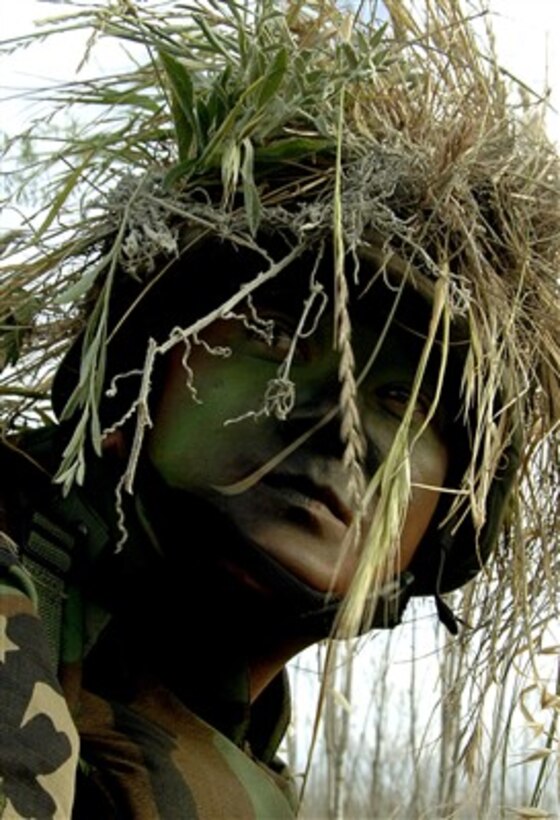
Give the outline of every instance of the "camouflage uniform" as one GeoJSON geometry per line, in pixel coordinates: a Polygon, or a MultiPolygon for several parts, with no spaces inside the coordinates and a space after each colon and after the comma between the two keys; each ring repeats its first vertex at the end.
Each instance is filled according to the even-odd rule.
{"type": "MultiPolygon", "coordinates": [[[[178,623],[162,651],[153,653],[153,663],[142,663],[162,631],[165,621],[157,615],[167,592],[150,597],[125,590],[117,568],[114,590],[105,595],[99,581],[108,577],[106,567],[112,533],[102,518],[112,501],[99,492],[94,509],[73,493],[64,501],[25,459],[12,452],[4,453],[2,474],[11,478],[2,489],[0,513],[0,692],[2,706],[0,730],[0,817],[78,818],[287,818],[295,816],[293,785],[275,754],[289,718],[289,701],[284,674],[277,678],[250,709],[247,672],[240,660],[219,656],[204,669],[188,668],[188,649],[176,649],[184,627],[178,623]],[[40,618],[42,570],[33,564],[47,563],[70,532],[84,561],[76,572],[73,562],[63,587],[57,593],[63,603],[58,616],[49,606],[40,618]],[[175,645],[175,658],[167,664],[174,674],[159,678],[157,663],[175,645]],[[117,613],[110,602],[117,593],[130,602],[117,613]],[[129,623],[136,623],[144,639],[130,638],[129,623]],[[44,539],[41,561],[34,554],[33,544],[44,539]],[[19,557],[16,544],[24,539],[26,546],[19,557]],[[59,642],[53,654],[53,629],[59,642]],[[58,675],[52,655],[58,654],[58,675]]],[[[128,555],[145,552],[131,571],[125,558],[129,580],[145,575],[155,551],[145,536],[137,551],[123,550],[128,555]]],[[[38,434],[42,462],[51,436],[38,434]]],[[[91,486],[104,487],[98,472],[91,486]]]]}
{"type": "Polygon", "coordinates": [[[0,694],[1,702],[0,735],[0,817],[66,818],[70,816],[74,792],[74,782],[79,746],[77,734],[59,684],[53,671],[45,636],[30,593],[30,584],[12,551],[13,543],[4,534],[0,539],[0,694]]]}

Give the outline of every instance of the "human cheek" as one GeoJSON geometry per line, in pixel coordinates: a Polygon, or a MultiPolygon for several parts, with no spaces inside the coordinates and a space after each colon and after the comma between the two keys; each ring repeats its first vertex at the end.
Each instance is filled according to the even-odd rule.
{"type": "Polygon", "coordinates": [[[188,394],[183,384],[183,390],[177,395],[167,396],[156,411],[154,426],[148,438],[148,454],[153,464],[161,475],[170,486],[185,489],[211,480],[212,473],[218,466],[220,451],[218,438],[221,429],[215,414],[201,411],[201,406],[195,404],[192,396],[188,394]]]}
{"type": "Polygon", "coordinates": [[[380,407],[370,406],[364,409],[361,414],[363,429],[367,444],[366,457],[366,481],[371,480],[389,453],[398,431],[400,424],[400,420],[392,416],[380,407]]]}
{"type": "Polygon", "coordinates": [[[412,492],[403,528],[399,557],[399,570],[404,571],[410,563],[431,522],[438,504],[448,467],[448,451],[446,445],[434,430],[428,429],[418,441],[411,458],[411,478],[412,492]]]}
{"type": "MultiPolygon", "coordinates": [[[[410,434],[410,452],[409,457],[411,490],[400,539],[398,554],[391,555],[388,560],[387,577],[391,577],[397,572],[402,572],[407,568],[427,529],[435,512],[447,471],[448,461],[448,448],[436,428],[429,424],[420,436],[418,424],[414,426],[410,434]]],[[[401,420],[381,407],[370,407],[364,421],[364,428],[368,442],[368,472],[367,479],[371,480],[379,467],[388,455],[398,432],[401,420]]],[[[366,517],[369,522],[373,520],[376,502],[374,498],[366,517]]]]}
{"type": "Polygon", "coordinates": [[[251,460],[253,452],[265,453],[270,424],[266,418],[257,416],[269,373],[262,373],[257,363],[249,363],[241,356],[222,360],[208,354],[193,356],[188,362],[197,376],[190,386],[179,353],[175,353],[155,416],[154,428],[149,439],[149,455],[154,464],[170,486],[187,489],[234,482],[257,466],[251,460]]]}

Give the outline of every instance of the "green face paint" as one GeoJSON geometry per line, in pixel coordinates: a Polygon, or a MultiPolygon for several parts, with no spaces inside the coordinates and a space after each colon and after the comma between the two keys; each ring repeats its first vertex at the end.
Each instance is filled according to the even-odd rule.
{"type": "MultiPolygon", "coordinates": [[[[273,292],[254,301],[261,322],[268,322],[269,337],[240,319],[217,320],[190,350],[178,345],[169,355],[162,394],[154,414],[154,426],[148,438],[148,456],[167,485],[205,498],[226,514],[237,530],[312,587],[343,593],[349,586],[359,555],[359,549],[346,549],[347,535],[355,513],[347,469],[342,464],[343,447],[337,410],[340,391],[338,353],[333,350],[333,316],[327,309],[313,320],[295,346],[292,341],[304,308],[304,299],[281,299],[273,292]],[[289,376],[295,385],[295,404],[285,421],[260,412],[267,388],[288,356],[291,361],[289,376]],[[244,491],[229,494],[217,491],[250,477],[301,438],[301,444],[280,460],[244,491]],[[305,435],[329,414],[332,419],[306,439],[305,435]]],[[[360,381],[358,403],[367,449],[365,461],[366,480],[371,478],[392,444],[408,404],[423,342],[419,336],[393,321],[368,373],[360,381]]],[[[401,570],[407,566],[431,520],[439,497],[438,489],[444,482],[449,454],[435,415],[415,444],[411,457],[411,481],[424,487],[413,490],[401,540],[399,564],[401,570]]],[[[367,307],[356,311],[351,330],[358,375],[378,342],[386,319],[386,304],[376,307],[374,299],[368,298],[367,307]]],[[[429,376],[414,409],[413,428],[420,429],[432,400],[435,375],[429,376]]]]}

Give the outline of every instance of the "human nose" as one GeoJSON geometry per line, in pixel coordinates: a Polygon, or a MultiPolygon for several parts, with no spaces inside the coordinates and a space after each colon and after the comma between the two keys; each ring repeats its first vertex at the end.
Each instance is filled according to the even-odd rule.
{"type": "Polygon", "coordinates": [[[307,360],[302,364],[297,373],[293,373],[296,389],[296,398],[293,416],[303,420],[321,419],[327,415],[331,416],[337,412],[341,397],[340,358],[339,352],[333,349],[332,340],[329,334],[325,333],[317,339],[307,360]]]}
{"type": "MultiPolygon", "coordinates": [[[[351,409],[342,401],[341,394],[343,387],[340,376],[339,356],[331,350],[323,356],[320,367],[309,367],[308,377],[296,386],[296,401],[292,411],[282,426],[287,439],[291,441],[301,438],[308,434],[311,441],[310,446],[315,452],[341,460],[348,444],[348,436],[344,437],[343,430],[350,428],[344,415],[352,413],[351,409]]],[[[363,385],[358,388],[355,403],[358,419],[355,425],[356,435],[362,438],[362,466],[366,475],[371,478],[375,473],[383,460],[386,442],[375,424],[372,424],[370,402],[363,385]]]]}
{"type": "Polygon", "coordinates": [[[320,351],[316,345],[312,356],[291,371],[289,375],[295,387],[295,399],[293,407],[278,429],[281,434],[292,441],[300,439],[304,441],[307,435],[313,435],[315,447],[320,440],[324,449],[327,444],[330,451],[339,447],[339,422],[336,421],[340,399],[340,383],[338,377],[337,355],[331,350],[322,348],[320,351]]]}

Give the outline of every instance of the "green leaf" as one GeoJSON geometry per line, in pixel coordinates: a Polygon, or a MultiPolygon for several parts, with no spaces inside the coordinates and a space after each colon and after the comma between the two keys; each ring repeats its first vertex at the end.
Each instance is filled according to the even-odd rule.
{"type": "Polygon", "coordinates": [[[240,149],[234,139],[228,139],[223,146],[221,158],[221,175],[224,192],[224,197],[227,201],[232,197],[236,189],[239,175],[240,165],[240,149]]]}
{"type": "Polygon", "coordinates": [[[9,332],[0,331],[0,372],[8,365],[14,366],[18,361],[21,349],[22,333],[16,330],[9,332]]]}
{"type": "Polygon", "coordinates": [[[288,62],[288,55],[285,48],[281,48],[277,53],[266,74],[262,79],[262,84],[258,96],[257,104],[260,109],[275,95],[286,73],[288,62]]]}
{"type": "Polygon", "coordinates": [[[19,359],[26,336],[32,329],[32,320],[40,310],[41,306],[40,302],[22,288],[15,288],[12,295],[17,294],[17,298],[12,307],[8,308],[7,312],[0,316],[0,371],[8,365],[15,365],[19,359]]]}
{"type": "Polygon", "coordinates": [[[105,267],[109,260],[105,255],[94,267],[89,270],[75,283],[66,289],[54,300],[55,304],[61,305],[76,301],[88,292],[98,275],[105,267]]]}
{"type": "Polygon", "coordinates": [[[188,159],[193,141],[194,133],[192,128],[189,122],[185,116],[175,94],[173,94],[171,108],[177,140],[179,159],[182,161],[188,159]]]}
{"type": "Polygon", "coordinates": [[[190,176],[193,171],[197,168],[198,164],[197,160],[193,159],[188,159],[179,162],[170,169],[165,176],[163,185],[166,190],[170,190],[178,181],[179,179],[190,176]]]}
{"type": "MultiPolygon", "coordinates": [[[[388,23],[384,21],[373,35],[370,40],[369,45],[369,50],[374,50],[384,41],[387,28],[388,28],[388,23]]],[[[366,49],[364,49],[364,53],[368,53],[366,49]]]]}
{"type": "Polygon", "coordinates": [[[161,51],[159,56],[178,101],[187,119],[191,117],[194,104],[194,90],[192,81],[184,65],[165,51],[161,51]]]}
{"type": "Polygon", "coordinates": [[[226,59],[229,64],[232,61],[233,51],[227,43],[216,35],[206,21],[203,15],[195,14],[193,18],[202,30],[208,41],[211,51],[221,53],[226,59]]]}
{"type": "Polygon", "coordinates": [[[316,138],[294,137],[282,139],[264,146],[260,146],[256,149],[255,158],[257,165],[300,159],[313,153],[320,153],[329,148],[333,150],[335,146],[333,141],[318,137],[316,138]]]}
{"type": "Polygon", "coordinates": [[[245,89],[221,123],[212,138],[206,146],[201,156],[201,165],[208,168],[220,161],[220,157],[226,140],[240,135],[249,136],[253,128],[261,121],[263,114],[254,108],[249,108],[247,101],[253,99],[264,83],[267,78],[263,76],[256,80],[245,89]]]}
{"type": "Polygon", "coordinates": [[[52,223],[61,209],[65,201],[75,188],[84,169],[87,167],[95,153],[93,149],[88,151],[82,162],[67,175],[64,183],[55,198],[44,220],[37,230],[35,236],[35,242],[39,239],[52,223]]]}
{"type": "Polygon", "coordinates": [[[254,178],[254,152],[252,144],[247,137],[243,142],[244,157],[241,167],[241,173],[245,208],[250,231],[255,236],[260,222],[261,212],[260,198],[254,178]]]}
{"type": "Polygon", "coordinates": [[[349,66],[354,71],[358,66],[358,60],[354,51],[350,43],[342,43],[342,50],[345,56],[349,66]]]}
{"type": "Polygon", "coordinates": [[[181,160],[188,159],[192,143],[195,138],[198,145],[202,141],[196,112],[193,83],[185,66],[165,51],[161,51],[159,55],[172,89],[172,112],[179,145],[179,155],[181,160]]]}

